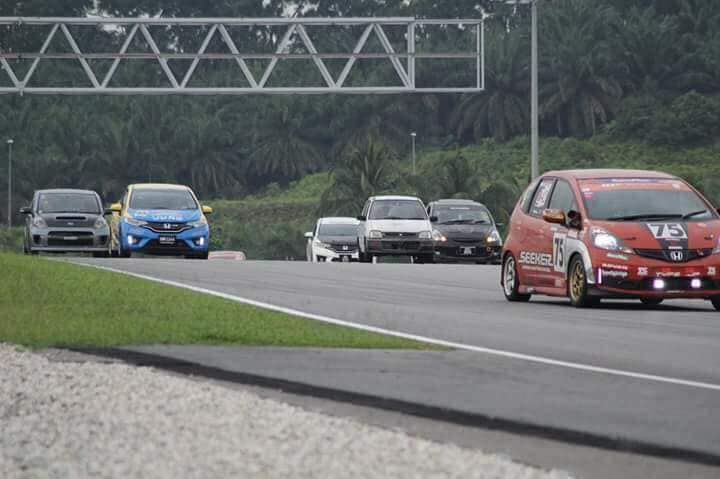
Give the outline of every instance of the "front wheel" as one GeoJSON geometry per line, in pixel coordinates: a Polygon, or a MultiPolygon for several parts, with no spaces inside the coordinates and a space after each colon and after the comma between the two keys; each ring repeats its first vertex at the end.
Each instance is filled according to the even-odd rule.
{"type": "Polygon", "coordinates": [[[532,295],[519,293],[519,277],[517,273],[516,260],[510,253],[506,258],[502,270],[502,284],[504,293],[507,300],[513,302],[526,302],[530,300],[531,296],[532,295]]]}
{"type": "Polygon", "coordinates": [[[587,308],[595,305],[599,302],[589,296],[589,287],[587,281],[586,271],[584,263],[580,256],[575,256],[572,260],[570,264],[568,279],[568,294],[571,304],[578,308],[587,308]]]}

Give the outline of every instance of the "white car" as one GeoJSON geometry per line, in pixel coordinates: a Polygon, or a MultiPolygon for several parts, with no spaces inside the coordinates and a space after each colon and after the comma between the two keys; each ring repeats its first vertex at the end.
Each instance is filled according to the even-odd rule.
{"type": "Polygon", "coordinates": [[[359,256],[357,240],[359,223],[358,219],[346,217],[334,217],[330,218],[320,218],[317,222],[314,231],[304,234],[308,240],[306,250],[308,262],[327,262],[338,261],[342,262],[359,261],[359,256]]]}
{"type": "Polygon", "coordinates": [[[358,241],[360,249],[360,260],[369,262],[378,257],[387,256],[410,256],[415,262],[424,263],[434,262],[434,247],[431,220],[426,211],[425,206],[419,198],[408,196],[376,196],[368,199],[364,207],[361,215],[357,218],[361,223],[359,228],[358,241]]]}

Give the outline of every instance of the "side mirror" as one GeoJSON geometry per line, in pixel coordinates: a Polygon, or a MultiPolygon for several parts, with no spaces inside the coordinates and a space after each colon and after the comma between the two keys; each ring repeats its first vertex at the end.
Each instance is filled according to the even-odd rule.
{"type": "Polygon", "coordinates": [[[208,215],[213,213],[213,208],[208,206],[203,205],[201,208],[203,214],[208,215]]]}
{"type": "Polygon", "coordinates": [[[120,203],[114,203],[110,206],[109,211],[110,214],[115,213],[121,213],[122,209],[122,204],[120,203]]]}
{"type": "Polygon", "coordinates": [[[356,217],[357,220],[363,222],[367,220],[367,217],[362,215],[356,217]]]}
{"type": "Polygon", "coordinates": [[[546,209],[543,213],[543,220],[549,223],[565,225],[566,223],[566,218],[565,214],[562,210],[554,209],[546,209]]]}
{"type": "Polygon", "coordinates": [[[495,226],[498,227],[504,227],[505,225],[505,223],[495,223],[495,226]]]}
{"type": "Polygon", "coordinates": [[[435,223],[438,222],[438,217],[436,216],[430,216],[429,219],[431,223],[435,223]]]}
{"type": "Polygon", "coordinates": [[[312,232],[306,232],[304,235],[304,237],[308,239],[312,239],[314,235],[313,234],[312,232]]]}
{"type": "Polygon", "coordinates": [[[24,207],[20,208],[19,213],[25,215],[32,214],[32,208],[28,206],[29,207],[24,207]]]}

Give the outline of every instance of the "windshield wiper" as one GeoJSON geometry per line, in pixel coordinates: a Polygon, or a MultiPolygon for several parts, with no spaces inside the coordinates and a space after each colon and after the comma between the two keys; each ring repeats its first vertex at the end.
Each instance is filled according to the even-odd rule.
{"type": "Polygon", "coordinates": [[[682,219],[688,219],[708,212],[707,208],[702,210],[700,210],[688,213],[682,216],[682,219]]]}
{"type": "Polygon", "coordinates": [[[606,221],[624,221],[647,220],[672,219],[675,218],[683,218],[683,215],[679,214],[640,214],[636,215],[620,216],[616,217],[606,218],[606,221]]]}
{"type": "Polygon", "coordinates": [[[472,223],[474,224],[489,224],[489,222],[484,220],[477,220],[472,223]]]}
{"type": "Polygon", "coordinates": [[[445,222],[439,223],[448,225],[453,224],[462,224],[470,222],[472,220],[450,220],[445,222]]]}

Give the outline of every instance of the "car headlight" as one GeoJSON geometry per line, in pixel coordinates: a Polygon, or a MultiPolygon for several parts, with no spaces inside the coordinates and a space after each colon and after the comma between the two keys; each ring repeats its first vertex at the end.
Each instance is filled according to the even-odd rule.
{"type": "Polygon", "coordinates": [[[187,223],[193,228],[195,228],[203,226],[207,224],[207,220],[205,218],[201,218],[200,220],[193,222],[187,223]]]}
{"type": "Polygon", "coordinates": [[[614,235],[604,230],[596,229],[591,231],[591,234],[594,246],[600,249],[611,251],[619,251],[628,254],[632,254],[633,250],[625,246],[621,240],[614,235]]]}
{"type": "Polygon", "coordinates": [[[39,228],[46,228],[47,224],[44,219],[40,216],[35,216],[32,221],[32,226],[39,228]]]}
{"type": "Polygon", "coordinates": [[[432,238],[432,234],[431,231],[423,231],[418,234],[418,238],[421,239],[430,239],[432,238]]]}
{"type": "Polygon", "coordinates": [[[93,225],[95,229],[100,229],[104,228],[108,226],[108,222],[103,218],[105,217],[99,216],[93,225]]]}
{"type": "Polygon", "coordinates": [[[447,237],[437,230],[433,230],[432,235],[432,239],[437,242],[445,242],[447,241],[447,237]]]}
{"type": "Polygon", "coordinates": [[[136,226],[142,226],[148,224],[146,221],[138,220],[134,218],[130,217],[126,217],[125,220],[128,224],[136,226]]]}
{"type": "Polygon", "coordinates": [[[369,236],[370,239],[381,239],[383,238],[383,234],[381,231],[373,230],[374,231],[370,231],[369,236]]]}
{"type": "Polygon", "coordinates": [[[502,242],[502,240],[497,230],[493,230],[486,238],[487,243],[493,244],[502,242]]]}
{"type": "Polygon", "coordinates": [[[321,241],[315,240],[315,242],[314,243],[316,247],[327,249],[331,249],[331,246],[328,244],[321,241]]]}

